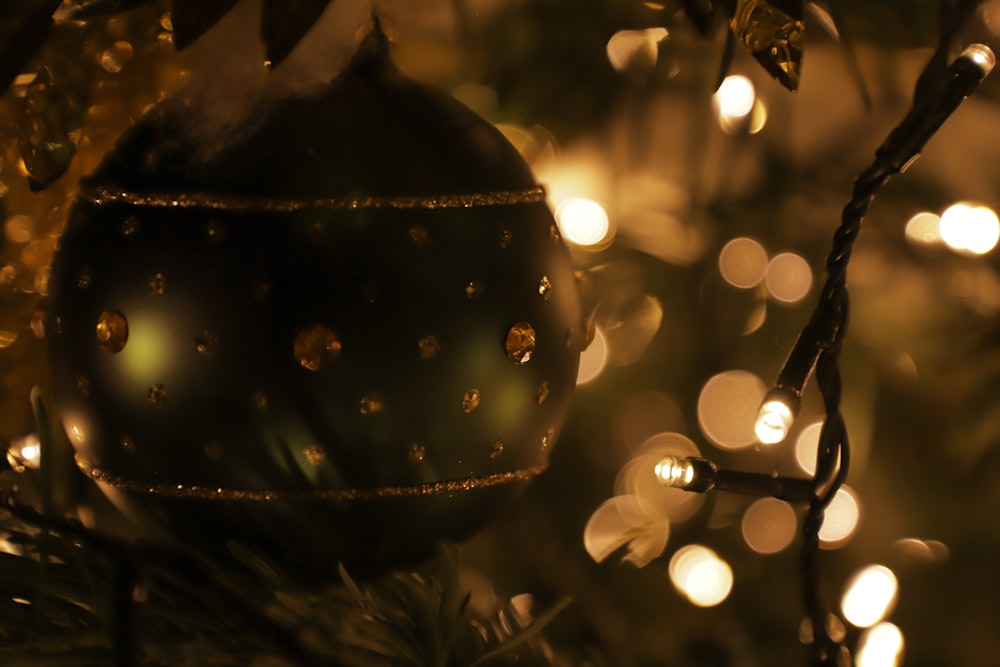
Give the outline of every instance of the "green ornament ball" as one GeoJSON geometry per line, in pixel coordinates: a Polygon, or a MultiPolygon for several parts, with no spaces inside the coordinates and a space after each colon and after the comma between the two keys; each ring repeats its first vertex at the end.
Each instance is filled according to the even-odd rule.
{"type": "Polygon", "coordinates": [[[159,104],[127,131],[93,174],[83,180],[53,262],[50,284],[50,355],[56,404],[82,470],[127,512],[204,552],[223,555],[230,540],[255,548],[300,577],[333,578],[339,561],[361,574],[411,564],[430,554],[440,539],[462,539],[485,525],[526,483],[545,469],[549,451],[567,415],[584,335],[573,269],[553,219],[529,168],[499,132],[453,99],[406,79],[378,51],[359,56],[347,71],[322,90],[258,102],[228,141],[212,146],[198,130],[200,97],[194,92],[159,104]]]}

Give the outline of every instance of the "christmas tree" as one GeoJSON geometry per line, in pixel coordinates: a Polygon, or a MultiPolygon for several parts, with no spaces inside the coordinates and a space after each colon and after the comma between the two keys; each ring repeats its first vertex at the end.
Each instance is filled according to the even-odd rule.
{"type": "Polygon", "coordinates": [[[995,656],[996,446],[994,343],[1000,288],[991,254],[997,241],[994,53],[1000,4],[991,1],[883,2],[756,0],[650,2],[332,1],[33,0],[0,10],[0,204],[4,226],[0,278],[0,419],[8,469],[0,474],[0,653],[9,665],[982,665],[995,656]]]}

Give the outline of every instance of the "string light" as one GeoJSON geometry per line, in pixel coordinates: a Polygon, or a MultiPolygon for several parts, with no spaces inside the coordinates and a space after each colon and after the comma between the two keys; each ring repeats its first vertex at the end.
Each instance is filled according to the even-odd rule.
{"type": "MultiPolygon", "coordinates": [[[[801,406],[801,396],[811,376],[816,373],[826,413],[820,430],[811,480],[727,470],[703,458],[666,456],[655,465],[655,474],[664,485],[694,492],[718,490],[773,497],[791,502],[809,503],[803,526],[802,574],[804,603],[812,630],[813,664],[832,667],[849,655],[842,645],[843,637],[831,635],[826,626],[828,615],[820,599],[817,557],[820,545],[826,512],[835,498],[850,497],[842,487],[850,464],[847,429],[840,411],[841,380],[839,366],[840,344],[848,322],[849,302],[846,283],[847,267],[862,220],[879,189],[894,175],[903,171],[916,159],[927,141],[965,98],[973,92],[995,65],[995,55],[986,45],[973,44],[941,72],[932,58],[917,81],[912,109],[876,151],[874,162],[855,180],[851,199],[845,206],[826,264],[827,276],[816,307],[789,354],[774,385],[760,403],[754,427],[756,438],[767,445],[784,441],[801,406]]],[[[843,598],[843,612],[854,625],[865,627],[880,621],[895,602],[895,576],[882,566],[862,574],[876,583],[880,599],[874,605],[862,591],[875,589],[855,583],[843,598]]],[[[942,53],[948,45],[944,35],[938,53],[942,53]]],[[[852,532],[857,520],[856,511],[847,532],[852,532]]],[[[902,641],[893,651],[898,655],[902,641]]]]}
{"type": "Polygon", "coordinates": [[[711,461],[696,457],[683,457],[667,456],[656,464],[654,472],[663,485],[692,492],[702,493],[710,491],[723,491],[756,496],[768,496],[791,502],[809,502],[814,496],[812,480],[786,477],[773,474],[747,472],[721,468],[711,461]]]}

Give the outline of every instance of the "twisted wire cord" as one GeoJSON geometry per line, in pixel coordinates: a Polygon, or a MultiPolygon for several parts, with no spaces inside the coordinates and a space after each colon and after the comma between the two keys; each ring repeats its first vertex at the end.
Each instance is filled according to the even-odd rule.
{"type": "MultiPolygon", "coordinates": [[[[849,439],[840,407],[842,384],[839,363],[843,339],[849,324],[850,301],[847,286],[847,272],[854,244],[859,234],[862,222],[877,193],[894,175],[903,171],[920,153],[925,143],[965,98],[972,93],[988,72],[974,55],[964,55],[946,67],[942,65],[950,35],[955,31],[953,23],[942,31],[941,43],[917,81],[913,103],[908,113],[877,151],[874,162],[855,179],[851,198],[842,211],[841,222],[834,234],[832,248],[825,261],[827,276],[816,308],[805,330],[819,337],[820,352],[816,364],[816,375],[824,406],[825,417],[819,440],[813,486],[813,496],[803,523],[802,571],[804,604],[813,632],[812,662],[817,667],[835,667],[849,660],[849,655],[827,629],[827,613],[821,598],[818,560],[819,535],[827,508],[846,478],[850,459],[849,439]]],[[[974,4],[965,1],[963,9],[974,4]]]]}

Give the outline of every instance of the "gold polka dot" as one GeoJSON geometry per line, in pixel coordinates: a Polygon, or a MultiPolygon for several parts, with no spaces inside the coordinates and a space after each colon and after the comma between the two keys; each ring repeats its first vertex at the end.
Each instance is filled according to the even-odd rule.
{"type": "Polygon", "coordinates": [[[418,443],[414,443],[409,446],[408,455],[408,459],[411,464],[416,465],[420,463],[424,460],[426,453],[426,447],[422,444],[418,443]]]}
{"type": "Polygon", "coordinates": [[[208,358],[213,358],[218,344],[218,338],[206,330],[202,332],[195,337],[195,346],[198,353],[208,358]]]}
{"type": "Polygon", "coordinates": [[[431,241],[430,236],[426,228],[422,226],[418,225],[411,227],[408,231],[408,235],[412,243],[419,248],[427,247],[431,241]]]}
{"type": "Polygon", "coordinates": [[[78,289],[85,289],[90,286],[92,279],[92,272],[89,266],[84,266],[81,270],[77,282],[78,289]]]}
{"type": "Polygon", "coordinates": [[[432,335],[428,335],[421,338],[418,342],[418,346],[420,358],[424,360],[429,360],[437,357],[440,352],[441,348],[440,344],[436,336],[432,335]]]}
{"type": "Polygon", "coordinates": [[[537,387],[536,397],[536,401],[539,406],[546,400],[550,393],[548,381],[544,381],[537,387]]]}
{"type": "Polygon", "coordinates": [[[157,272],[148,281],[149,290],[150,294],[157,296],[162,296],[165,292],[165,278],[163,273],[157,272]]]}
{"type": "Polygon", "coordinates": [[[147,393],[147,398],[150,403],[157,407],[161,407],[167,398],[167,391],[164,385],[160,384],[152,384],[147,393]]]}
{"type": "Polygon", "coordinates": [[[480,391],[476,388],[471,388],[465,392],[461,405],[464,412],[470,413],[479,406],[481,397],[480,391]]]}
{"type": "Polygon", "coordinates": [[[528,322],[517,322],[509,328],[505,341],[505,350],[508,358],[515,363],[519,365],[523,365],[529,361],[535,348],[536,340],[535,330],[528,322]]]}
{"type": "Polygon", "coordinates": [[[205,234],[207,239],[212,242],[220,242],[223,237],[223,227],[221,223],[217,221],[211,221],[206,225],[205,234]]]}
{"type": "Polygon", "coordinates": [[[303,455],[305,456],[309,463],[315,466],[321,464],[326,458],[327,454],[324,449],[316,445],[312,445],[303,449],[303,455]]]}
{"type": "Polygon", "coordinates": [[[123,451],[128,454],[133,454],[136,450],[136,446],[133,439],[127,436],[123,436],[121,439],[120,444],[123,451]]]}
{"type": "Polygon", "coordinates": [[[479,299],[483,294],[485,290],[485,284],[481,281],[475,280],[469,282],[465,287],[465,293],[468,299],[472,300],[479,299]]]}
{"type": "Polygon", "coordinates": [[[499,245],[501,249],[506,249],[510,247],[513,237],[510,229],[505,226],[501,225],[498,230],[499,240],[499,245]]]}
{"type": "Polygon", "coordinates": [[[95,327],[95,333],[99,348],[105,352],[116,353],[123,349],[128,339],[128,326],[126,318],[119,311],[106,310],[99,315],[95,327]]]}
{"type": "Polygon", "coordinates": [[[90,381],[87,377],[82,375],[78,375],[76,379],[77,388],[81,395],[85,397],[90,397],[91,393],[91,385],[90,381]]]}
{"type": "Polygon", "coordinates": [[[548,277],[543,275],[539,282],[538,289],[538,293],[546,300],[550,299],[552,288],[552,284],[548,277]]]}
{"type": "Polygon", "coordinates": [[[131,216],[122,221],[120,228],[120,232],[123,237],[129,238],[135,235],[139,225],[139,219],[133,216],[131,216]]]}
{"type": "Polygon", "coordinates": [[[334,333],[324,325],[316,325],[306,328],[299,332],[293,344],[293,355],[303,368],[313,371],[319,371],[337,359],[341,350],[341,343],[334,333]]]}
{"type": "Polygon", "coordinates": [[[381,397],[375,392],[368,392],[360,399],[360,413],[364,415],[370,415],[378,413],[382,411],[384,407],[381,397]]]}
{"type": "Polygon", "coordinates": [[[491,445],[489,454],[491,459],[497,459],[503,452],[505,444],[502,439],[496,439],[491,445]]]}

